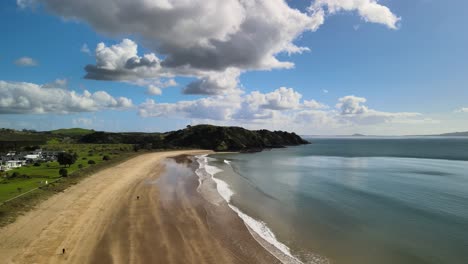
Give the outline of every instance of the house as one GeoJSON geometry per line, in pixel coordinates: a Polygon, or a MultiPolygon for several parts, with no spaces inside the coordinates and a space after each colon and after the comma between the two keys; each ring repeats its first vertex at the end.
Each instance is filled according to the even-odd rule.
{"type": "Polygon", "coordinates": [[[46,161],[56,161],[59,153],[64,152],[62,151],[43,151],[42,154],[42,159],[46,161]]]}
{"type": "Polygon", "coordinates": [[[22,159],[21,155],[20,155],[13,151],[11,151],[6,154],[1,156],[0,157],[0,163],[3,163],[4,165],[9,161],[18,160],[22,159]]]}
{"type": "Polygon", "coordinates": [[[42,158],[42,156],[35,154],[28,154],[24,156],[25,159],[29,161],[34,161],[38,160],[42,158]]]}
{"type": "Polygon", "coordinates": [[[6,154],[1,156],[0,157],[0,170],[5,171],[16,168],[18,168],[26,164],[27,160],[24,157],[22,153],[18,153],[13,151],[11,151],[6,154]]]}
{"type": "Polygon", "coordinates": [[[22,166],[26,164],[26,160],[9,160],[11,161],[7,161],[5,167],[6,167],[5,171],[8,170],[21,167],[22,166]]]}
{"type": "Polygon", "coordinates": [[[0,154],[0,171],[6,171],[11,169],[20,167],[28,163],[32,163],[38,161],[56,161],[59,153],[64,151],[44,151],[41,149],[37,149],[33,151],[26,151],[20,152],[10,151],[5,154],[0,154]]]}

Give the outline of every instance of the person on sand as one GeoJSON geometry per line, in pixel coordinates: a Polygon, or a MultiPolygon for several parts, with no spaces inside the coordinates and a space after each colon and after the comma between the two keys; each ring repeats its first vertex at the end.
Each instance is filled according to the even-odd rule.
{"type": "Polygon", "coordinates": [[[65,248],[62,249],[62,254],[65,254],[65,248]]]}
{"type": "Polygon", "coordinates": [[[139,200],[139,196],[137,196],[137,200],[139,200]]]}

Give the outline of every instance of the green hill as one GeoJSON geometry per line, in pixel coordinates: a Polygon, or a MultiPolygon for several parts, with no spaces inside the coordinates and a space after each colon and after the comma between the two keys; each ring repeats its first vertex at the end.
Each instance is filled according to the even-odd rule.
{"type": "Polygon", "coordinates": [[[277,148],[292,145],[308,144],[308,142],[304,140],[299,136],[294,133],[290,133],[281,131],[255,130],[257,131],[249,130],[239,127],[226,127],[207,125],[198,125],[180,130],[166,133],[164,137],[164,143],[169,146],[178,147],[186,147],[208,149],[219,151],[250,151],[261,150],[267,148],[277,148]]]}
{"type": "Polygon", "coordinates": [[[257,131],[249,130],[239,127],[226,127],[207,125],[199,125],[195,126],[188,126],[184,129],[163,133],[119,133],[97,132],[83,136],[79,141],[83,143],[114,144],[116,143],[137,144],[147,147],[151,144],[151,148],[158,149],[187,148],[194,148],[209,149],[219,151],[252,151],[261,150],[267,148],[276,148],[293,145],[307,144],[309,143],[294,133],[290,133],[281,131],[255,130],[257,131]]]}
{"type": "Polygon", "coordinates": [[[79,128],[70,128],[68,129],[59,129],[50,131],[50,133],[58,135],[73,136],[82,136],[96,132],[94,130],[79,128]]]}
{"type": "Polygon", "coordinates": [[[163,133],[152,133],[130,132],[119,133],[103,132],[79,128],[63,129],[39,132],[27,130],[20,131],[8,129],[4,129],[0,130],[0,142],[2,142],[6,150],[11,149],[17,149],[22,146],[38,145],[42,145],[53,140],[63,143],[114,144],[132,144],[139,148],[154,149],[167,149],[192,148],[209,149],[219,151],[259,151],[266,148],[277,148],[294,145],[307,144],[309,143],[296,134],[282,131],[254,130],[249,130],[239,127],[227,127],[208,125],[198,125],[196,126],[188,126],[184,129],[163,133]]]}

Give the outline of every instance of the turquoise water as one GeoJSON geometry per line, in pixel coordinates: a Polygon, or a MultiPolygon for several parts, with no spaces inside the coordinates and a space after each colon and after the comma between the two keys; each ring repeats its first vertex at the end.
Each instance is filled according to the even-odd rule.
{"type": "Polygon", "coordinates": [[[274,233],[277,239],[290,248],[291,253],[304,262],[309,262],[317,255],[325,257],[333,263],[344,264],[424,264],[435,263],[468,264],[468,138],[311,138],[313,144],[252,154],[215,155],[210,164],[224,170],[214,176],[228,184],[233,193],[230,203],[255,219],[264,222],[274,233]]]}

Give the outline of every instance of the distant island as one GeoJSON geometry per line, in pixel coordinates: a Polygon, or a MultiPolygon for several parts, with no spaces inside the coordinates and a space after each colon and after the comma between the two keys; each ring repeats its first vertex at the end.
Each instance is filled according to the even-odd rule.
{"type": "Polygon", "coordinates": [[[208,125],[195,125],[179,130],[162,133],[124,132],[119,133],[113,132],[96,131],[78,128],[44,131],[0,129],[0,142],[4,151],[24,146],[41,145],[55,141],[62,143],[108,144],[133,144],[135,148],[154,149],[175,149],[186,148],[207,149],[217,151],[230,151],[253,152],[259,151],[270,148],[279,148],[310,143],[296,134],[283,131],[255,130],[248,130],[241,127],[228,127],[208,125]]]}
{"type": "Polygon", "coordinates": [[[457,137],[467,137],[468,135],[468,131],[464,132],[459,132],[447,133],[436,135],[437,136],[442,136],[457,137]]]}

